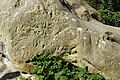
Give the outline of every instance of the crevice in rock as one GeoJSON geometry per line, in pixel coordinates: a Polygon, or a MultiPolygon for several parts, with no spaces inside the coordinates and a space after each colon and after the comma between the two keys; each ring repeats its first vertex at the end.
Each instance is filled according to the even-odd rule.
{"type": "Polygon", "coordinates": [[[77,60],[73,60],[72,63],[77,63],[77,60]]]}
{"type": "Polygon", "coordinates": [[[7,58],[4,54],[0,53],[1,57],[7,58]]]}
{"type": "Polygon", "coordinates": [[[26,60],[28,61],[25,61],[25,63],[30,63],[30,60],[26,60]]]}
{"type": "Polygon", "coordinates": [[[114,38],[108,37],[105,39],[112,41],[112,42],[116,42],[114,38]]]}
{"type": "Polygon", "coordinates": [[[50,12],[50,18],[52,18],[53,14],[54,13],[50,12]]]}
{"type": "Polygon", "coordinates": [[[106,40],[117,43],[118,44],[120,44],[120,37],[119,39],[118,35],[114,34],[111,32],[105,32],[105,35],[103,36],[103,40],[106,40]]]}
{"type": "Polygon", "coordinates": [[[45,44],[44,45],[43,43],[42,48],[45,48],[45,44]]]}
{"type": "Polygon", "coordinates": [[[98,20],[99,21],[100,20],[98,16],[100,16],[96,13],[92,13],[91,16],[92,18],[98,20]]]}
{"type": "Polygon", "coordinates": [[[101,69],[92,64],[90,61],[84,58],[82,59],[87,62],[87,63],[91,65],[96,69],[99,71],[101,70],[101,69]]]}
{"type": "Polygon", "coordinates": [[[68,2],[64,0],[60,0],[61,4],[65,7],[71,12],[73,11],[71,11],[72,7],[68,2]]]}
{"type": "Polygon", "coordinates": [[[4,80],[13,79],[19,76],[20,76],[20,72],[18,71],[16,72],[12,72],[8,73],[3,76],[2,75],[2,79],[1,77],[0,80],[4,80]]]}
{"type": "Polygon", "coordinates": [[[0,53],[2,54],[4,50],[4,44],[1,40],[0,42],[0,53]]]}
{"type": "Polygon", "coordinates": [[[84,20],[89,22],[91,17],[90,13],[88,12],[90,11],[85,10],[81,16],[82,17],[86,17],[86,20],[84,20]]]}
{"type": "Polygon", "coordinates": [[[6,58],[9,60],[8,56],[5,54],[5,45],[1,40],[0,43],[0,53],[1,57],[6,58]]]}
{"type": "Polygon", "coordinates": [[[20,6],[20,1],[22,0],[17,0],[16,4],[14,6],[15,8],[20,6]]]}

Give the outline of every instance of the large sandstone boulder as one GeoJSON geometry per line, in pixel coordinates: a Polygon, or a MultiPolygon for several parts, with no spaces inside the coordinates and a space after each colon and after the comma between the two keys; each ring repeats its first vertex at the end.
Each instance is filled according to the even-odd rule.
{"type": "Polygon", "coordinates": [[[9,60],[17,70],[25,72],[29,72],[31,68],[31,65],[27,62],[30,60],[38,53],[42,53],[42,52],[55,56],[60,56],[65,59],[78,66],[88,66],[91,71],[95,71],[100,72],[107,78],[112,78],[116,80],[120,79],[120,28],[105,25],[95,20],[96,19],[100,20],[99,15],[99,14],[87,4],[84,6],[85,3],[80,0],[80,4],[76,4],[79,6],[77,7],[73,7],[75,6],[69,4],[69,1],[67,2],[63,0],[0,0],[0,39],[4,44],[4,49],[5,49],[3,53],[9,60]],[[96,17],[91,16],[94,13],[96,17]]]}

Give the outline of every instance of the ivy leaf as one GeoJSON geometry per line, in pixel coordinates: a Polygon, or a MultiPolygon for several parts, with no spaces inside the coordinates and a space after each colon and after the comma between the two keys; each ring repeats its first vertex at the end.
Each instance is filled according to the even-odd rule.
{"type": "Polygon", "coordinates": [[[36,72],[37,74],[37,69],[35,68],[34,67],[31,71],[31,73],[35,74],[36,72]]]}
{"type": "Polygon", "coordinates": [[[55,73],[55,80],[59,80],[58,79],[63,73],[63,71],[59,71],[61,72],[55,73]]]}
{"type": "Polygon", "coordinates": [[[44,78],[44,76],[40,75],[39,76],[39,80],[43,80],[44,78]]]}
{"type": "Polygon", "coordinates": [[[44,68],[43,66],[41,69],[38,69],[37,74],[41,74],[43,72],[44,68]]]}
{"type": "Polygon", "coordinates": [[[83,77],[82,77],[80,78],[78,79],[80,80],[87,80],[83,77]]]}
{"type": "Polygon", "coordinates": [[[42,55],[39,55],[35,58],[33,62],[35,62],[36,65],[37,66],[32,69],[32,73],[37,74],[39,76],[39,80],[105,80],[104,77],[98,74],[90,73],[88,73],[88,67],[84,68],[80,67],[77,67],[73,65],[68,62],[66,62],[59,58],[60,59],[56,58],[58,59],[54,58],[51,58],[51,59],[47,56],[40,54],[42,55]]]}
{"type": "Polygon", "coordinates": [[[58,80],[67,80],[69,79],[65,76],[60,76],[60,79],[58,80]]]}

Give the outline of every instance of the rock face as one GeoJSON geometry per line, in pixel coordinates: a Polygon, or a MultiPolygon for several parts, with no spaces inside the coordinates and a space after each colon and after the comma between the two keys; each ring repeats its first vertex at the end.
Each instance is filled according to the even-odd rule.
{"type": "Polygon", "coordinates": [[[76,11],[78,16],[79,16],[81,20],[87,21],[91,21],[92,19],[101,20],[101,18],[99,12],[90,6],[89,6],[87,2],[83,0],[67,0],[68,3],[69,1],[70,6],[71,4],[74,10],[75,8],[75,12],[76,11]]]}
{"type": "MultiPolygon", "coordinates": [[[[93,19],[91,15],[90,10],[83,6],[86,9],[85,18],[80,18],[80,16],[84,14],[78,11],[73,7],[67,2],[63,0],[0,0],[0,39],[4,44],[6,54],[3,55],[6,55],[10,60],[10,61],[17,70],[25,72],[29,72],[31,68],[31,66],[27,61],[33,58],[36,54],[40,52],[41,54],[42,52],[55,56],[60,56],[78,66],[88,66],[91,71],[100,71],[107,79],[107,77],[112,78],[116,80],[120,79],[120,28],[113,27],[105,25],[93,19]],[[89,18],[90,16],[90,20],[88,20],[89,18]]],[[[81,7],[77,7],[77,9],[81,9],[81,7]]],[[[81,5],[81,2],[80,4],[77,5],[81,5]]]]}

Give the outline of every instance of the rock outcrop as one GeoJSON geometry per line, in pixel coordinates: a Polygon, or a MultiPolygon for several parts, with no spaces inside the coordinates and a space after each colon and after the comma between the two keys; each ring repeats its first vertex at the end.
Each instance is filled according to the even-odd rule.
{"type": "MultiPolygon", "coordinates": [[[[94,12],[90,14],[91,10],[92,9],[89,9],[82,4],[82,7],[74,7],[67,2],[63,0],[0,0],[0,41],[2,41],[4,45],[5,52],[4,54],[18,71],[29,72],[31,68],[31,64],[26,62],[31,59],[38,53],[42,53],[42,52],[55,56],[60,56],[65,59],[78,66],[88,66],[91,71],[99,71],[107,78],[112,78],[116,80],[120,79],[120,28],[113,27],[111,26],[105,25],[95,20],[92,14],[95,13],[98,14],[95,16],[99,19],[99,15],[96,11],[92,10],[94,12]],[[84,10],[86,11],[80,12],[83,9],[84,10]]],[[[81,5],[81,1],[79,5],[77,6],[81,5]]]]}

